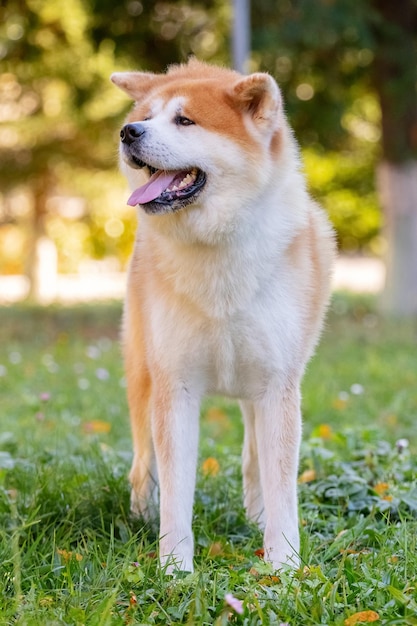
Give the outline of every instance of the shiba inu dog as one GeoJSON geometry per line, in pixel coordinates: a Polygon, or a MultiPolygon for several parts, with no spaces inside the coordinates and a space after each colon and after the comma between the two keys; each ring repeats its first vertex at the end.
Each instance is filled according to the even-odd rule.
{"type": "Polygon", "coordinates": [[[335,248],[332,230],[322,210],[309,197],[300,168],[298,149],[285,116],[279,88],[271,76],[260,72],[248,76],[192,60],[185,65],[171,66],[165,74],[134,72],[114,73],[110,79],[136,102],[121,131],[120,161],[132,191],[128,204],[138,205],[139,226],[130,267],[124,319],[123,344],[135,458],[130,472],[132,512],[151,517],[160,492],[160,562],[170,572],[176,569],[193,571],[192,515],[197,462],[200,400],[206,394],[222,394],[240,399],[244,425],[243,464],[244,502],[248,516],[263,528],[265,557],[277,568],[287,563],[297,567],[299,547],[297,508],[297,468],[301,432],[300,381],[319,336],[329,296],[329,281],[335,248]]]}

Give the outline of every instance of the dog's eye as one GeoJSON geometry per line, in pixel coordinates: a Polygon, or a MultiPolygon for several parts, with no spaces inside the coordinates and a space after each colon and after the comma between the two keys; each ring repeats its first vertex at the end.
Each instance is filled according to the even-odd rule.
{"type": "Polygon", "coordinates": [[[186,126],[193,125],[196,123],[186,117],[178,115],[178,116],[175,117],[175,124],[179,126],[186,126]]]}

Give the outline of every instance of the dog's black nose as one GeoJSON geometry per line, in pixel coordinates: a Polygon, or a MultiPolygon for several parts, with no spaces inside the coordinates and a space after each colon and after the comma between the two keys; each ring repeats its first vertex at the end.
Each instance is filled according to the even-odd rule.
{"type": "Polygon", "coordinates": [[[131,144],[142,135],[146,131],[143,125],[139,123],[132,123],[126,125],[121,129],[120,133],[121,141],[129,146],[131,144]]]}

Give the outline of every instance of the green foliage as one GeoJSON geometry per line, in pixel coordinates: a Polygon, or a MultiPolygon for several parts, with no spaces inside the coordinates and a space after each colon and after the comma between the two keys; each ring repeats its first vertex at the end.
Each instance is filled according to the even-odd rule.
{"type": "Polygon", "coordinates": [[[416,460],[416,363],[415,334],[411,324],[395,325],[376,316],[373,301],[334,298],[327,331],[303,384],[305,427],[300,469],[300,508],[303,568],[296,572],[274,572],[258,555],[262,540],[259,531],[244,519],[240,473],[241,421],[235,403],[218,398],[209,398],[203,408],[200,460],[216,459],[219,472],[205,473],[203,462],[199,468],[194,519],[197,573],[176,578],[162,576],[156,561],[156,530],[130,519],[127,474],[132,457],[118,336],[120,305],[66,309],[17,308],[0,310],[0,372],[2,388],[2,432],[0,442],[0,623],[33,626],[52,624],[120,625],[127,624],[293,624],[341,626],[358,611],[375,611],[381,623],[416,624],[416,517],[417,507],[416,460]],[[243,615],[237,614],[225,600],[228,592],[243,603],[243,615]]]}
{"type": "Polygon", "coordinates": [[[0,80],[0,97],[3,103],[0,113],[0,177],[2,193],[7,195],[0,196],[0,225],[3,224],[1,261],[5,272],[22,272],[31,240],[45,234],[58,246],[60,271],[76,271],[81,261],[88,258],[114,257],[123,268],[131,250],[136,224],[135,213],[126,207],[126,182],[116,173],[118,129],[131,103],[108,81],[112,71],[141,67],[148,70],[163,71],[169,63],[185,60],[190,53],[222,62],[227,56],[225,45],[230,17],[228,4],[219,0],[196,3],[177,2],[165,3],[131,1],[116,3],[99,0],[88,2],[69,0],[63,9],[60,1],[29,1],[13,0],[0,8],[0,55],[3,60],[4,72],[0,80]]]}
{"type": "Polygon", "coordinates": [[[311,148],[303,151],[304,166],[312,194],[327,210],[338,235],[339,245],[342,250],[352,252],[363,250],[376,254],[380,254],[382,244],[380,236],[382,218],[374,185],[374,161],[373,154],[366,151],[359,156],[351,152],[320,152],[311,148]]]}

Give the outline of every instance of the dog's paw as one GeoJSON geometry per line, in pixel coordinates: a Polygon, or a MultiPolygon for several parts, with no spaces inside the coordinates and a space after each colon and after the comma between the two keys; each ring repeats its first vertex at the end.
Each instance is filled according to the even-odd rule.
{"type": "Polygon", "coordinates": [[[155,526],[158,516],[158,505],[156,499],[150,498],[144,498],[133,489],[132,488],[130,499],[130,512],[133,519],[141,519],[150,524],[155,526]]]}
{"type": "Polygon", "coordinates": [[[287,569],[298,569],[300,565],[299,544],[298,534],[294,534],[291,540],[282,537],[281,541],[275,543],[269,542],[265,542],[265,548],[264,552],[265,556],[265,560],[272,564],[274,570],[287,569]]]}
{"type": "Polygon", "coordinates": [[[166,575],[177,576],[183,576],[194,572],[194,568],[193,561],[192,557],[174,555],[170,555],[165,557],[160,557],[160,565],[162,570],[166,575]]]}

